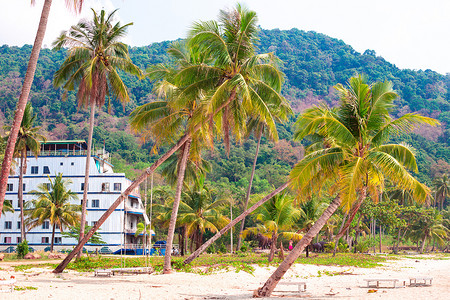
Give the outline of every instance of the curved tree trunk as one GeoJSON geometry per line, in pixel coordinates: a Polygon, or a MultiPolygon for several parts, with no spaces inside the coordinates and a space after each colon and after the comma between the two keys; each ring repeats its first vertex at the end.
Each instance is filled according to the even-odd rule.
{"type": "Polygon", "coordinates": [[[18,195],[18,198],[20,210],[20,218],[21,242],[22,242],[26,239],[25,234],[24,217],[23,196],[23,176],[26,170],[26,148],[21,150],[20,166],[19,173],[18,195]]]}
{"type": "Polygon", "coordinates": [[[28,99],[35,72],[40,51],[45,34],[49,14],[52,0],[45,0],[43,7],[39,24],[36,36],[29,60],[25,77],[16,110],[15,115],[6,147],[0,175],[0,211],[2,211],[11,164],[13,157],[14,150],[19,130],[23,117],[24,112],[28,99]]]}
{"type": "Polygon", "coordinates": [[[296,245],[290,253],[266,282],[263,287],[259,288],[256,292],[256,296],[263,297],[269,297],[280,280],[287,271],[299,256],[304,249],[320,231],[325,224],[332,215],[336,210],[340,204],[340,197],[338,196],[333,200],[328,207],[311,228],[296,245]]]}
{"type": "Polygon", "coordinates": [[[176,192],[172,210],[171,218],[170,220],[167,238],[165,255],[164,262],[163,273],[167,274],[171,273],[171,257],[174,234],[176,225],[177,217],[178,210],[181,199],[181,195],[184,181],[185,171],[188,159],[191,141],[189,138],[184,145],[182,157],[179,166],[178,170],[177,179],[176,192]]]}
{"type": "MultiPolygon", "coordinates": [[[[91,100],[90,115],[89,124],[89,128],[87,148],[86,158],[85,175],[83,195],[82,206],[81,218],[80,222],[80,226],[79,243],[83,239],[86,220],[87,198],[88,191],[90,163],[91,159],[92,140],[94,124],[95,110],[95,101],[91,100]]],[[[77,255],[77,259],[81,257],[82,251],[80,250],[77,255]]]]}
{"type": "Polygon", "coordinates": [[[56,223],[55,222],[52,226],[52,230],[51,243],[50,252],[53,252],[54,246],[54,240],[56,227],[56,223]]]}
{"type": "MultiPolygon", "coordinates": [[[[247,191],[245,200],[244,211],[248,208],[248,205],[253,181],[257,162],[258,155],[259,153],[260,143],[262,135],[263,126],[262,125],[259,133],[258,140],[256,148],[255,155],[253,163],[251,175],[247,191]]],[[[245,225],[245,217],[244,217],[240,225],[240,229],[237,242],[236,248],[237,252],[241,247],[242,237],[242,233],[244,229],[245,225]]]]}
{"type": "Polygon", "coordinates": [[[196,258],[204,251],[214,242],[218,239],[231,228],[239,222],[246,216],[251,213],[274,196],[278,194],[288,187],[289,182],[287,182],[256,203],[250,208],[242,213],[242,214],[232,221],[218,232],[193,253],[186,259],[184,260],[184,264],[187,264],[191,262],[196,258]]]}

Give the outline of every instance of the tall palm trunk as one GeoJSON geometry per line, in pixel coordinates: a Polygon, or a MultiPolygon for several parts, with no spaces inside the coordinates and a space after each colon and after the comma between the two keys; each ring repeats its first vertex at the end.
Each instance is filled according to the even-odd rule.
{"type": "MultiPolygon", "coordinates": [[[[83,239],[84,235],[86,219],[87,199],[89,179],[89,175],[91,156],[92,142],[93,130],[94,126],[95,108],[95,101],[91,100],[90,115],[89,124],[89,128],[87,148],[86,158],[85,175],[83,195],[82,206],[81,218],[80,222],[80,226],[79,243],[83,239]]],[[[80,250],[77,255],[77,258],[81,258],[82,250],[80,250]]]]}
{"type": "Polygon", "coordinates": [[[17,106],[15,115],[6,147],[0,175],[0,211],[2,211],[11,164],[13,158],[14,150],[19,130],[23,117],[24,112],[29,96],[39,56],[40,51],[45,34],[49,14],[52,0],[45,0],[41,14],[39,25],[27,68],[26,74],[17,106]]]}
{"type": "Polygon", "coordinates": [[[232,221],[218,232],[211,238],[200,247],[186,259],[184,260],[184,264],[187,264],[191,262],[196,258],[204,251],[214,242],[218,239],[231,228],[234,226],[244,218],[255,210],[260,206],[269,200],[274,196],[286,189],[290,182],[287,182],[256,203],[250,208],[242,213],[242,214],[232,221]]]}
{"type": "Polygon", "coordinates": [[[26,171],[26,148],[21,150],[20,166],[19,173],[18,197],[18,198],[20,210],[20,218],[21,242],[23,242],[26,238],[25,234],[24,217],[23,196],[23,176],[26,171]]]}
{"type": "MultiPolygon", "coordinates": [[[[192,133],[198,131],[202,125],[197,125],[191,132],[187,132],[174,146],[158,159],[149,167],[121,194],[98,220],[91,229],[67,256],[53,271],[53,273],[61,273],[78,252],[81,250],[84,245],[116,209],[128,196],[132,191],[136,188],[164,162],[182,146],[187,140],[191,138],[192,133]]],[[[222,108],[230,103],[236,97],[236,92],[234,89],[227,101],[216,109],[210,118],[216,115],[222,108]]]]}
{"type": "MultiPolygon", "coordinates": [[[[262,125],[259,133],[258,140],[253,163],[251,175],[247,191],[245,200],[244,211],[247,209],[249,201],[251,191],[252,183],[254,177],[256,166],[258,155],[259,153],[260,143],[262,135],[263,126],[262,125]]],[[[245,217],[244,217],[241,223],[236,248],[237,251],[240,250],[242,239],[242,233],[244,229],[245,223],[245,217]]]]}
{"type": "Polygon", "coordinates": [[[311,228],[296,245],[283,262],[279,266],[276,270],[266,282],[263,287],[259,288],[256,292],[257,296],[262,297],[269,297],[276,286],[283,276],[299,256],[304,249],[320,231],[325,224],[332,215],[336,210],[340,204],[340,197],[338,196],[333,200],[328,207],[311,228]]]}
{"type": "Polygon", "coordinates": [[[181,195],[184,181],[185,171],[188,159],[191,141],[189,138],[184,145],[182,157],[179,166],[177,177],[176,192],[172,210],[171,218],[170,220],[167,238],[163,272],[165,274],[171,273],[171,256],[174,234],[176,225],[177,217],[178,210],[181,199],[181,195]]]}
{"type": "Polygon", "coordinates": [[[379,250],[381,254],[382,251],[382,227],[380,222],[379,229],[379,250]]]}
{"type": "Polygon", "coordinates": [[[52,226],[52,230],[51,243],[50,252],[53,252],[54,246],[55,231],[56,229],[56,224],[55,222],[52,226]]]}
{"type": "Polygon", "coordinates": [[[272,234],[271,242],[271,246],[269,255],[268,260],[270,263],[273,260],[277,246],[276,248],[277,240],[277,238],[278,236],[275,230],[274,230],[272,234]]]}

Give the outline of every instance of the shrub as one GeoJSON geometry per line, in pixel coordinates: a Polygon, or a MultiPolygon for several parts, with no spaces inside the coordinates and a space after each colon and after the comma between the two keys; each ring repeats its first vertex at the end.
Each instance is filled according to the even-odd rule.
{"type": "Polygon", "coordinates": [[[349,247],[348,244],[344,243],[339,243],[337,249],[338,247],[338,252],[347,252],[349,251],[349,247]]]}
{"type": "Polygon", "coordinates": [[[329,242],[325,244],[324,247],[324,251],[327,253],[331,253],[333,252],[335,247],[335,243],[333,242],[329,242]]]}
{"type": "Polygon", "coordinates": [[[18,244],[17,249],[17,257],[20,258],[24,258],[25,255],[29,253],[29,248],[27,240],[24,240],[24,241],[18,244]]]}
{"type": "Polygon", "coordinates": [[[365,253],[368,252],[370,245],[370,240],[366,240],[364,241],[360,241],[355,247],[357,252],[361,253],[365,253]]]}
{"type": "Polygon", "coordinates": [[[245,252],[248,251],[249,247],[249,244],[247,242],[243,241],[241,246],[240,249],[241,252],[245,252]]]}
{"type": "Polygon", "coordinates": [[[225,253],[227,252],[227,248],[226,247],[222,242],[218,250],[220,253],[225,253]]]}
{"type": "Polygon", "coordinates": [[[206,249],[206,252],[209,254],[213,254],[217,252],[216,247],[215,249],[215,245],[214,243],[206,249]]]}

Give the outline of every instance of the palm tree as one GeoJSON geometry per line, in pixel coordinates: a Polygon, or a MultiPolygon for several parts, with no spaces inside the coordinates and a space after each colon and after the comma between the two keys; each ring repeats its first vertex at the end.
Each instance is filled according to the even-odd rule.
{"type": "Polygon", "coordinates": [[[445,199],[450,196],[450,180],[447,174],[445,174],[440,177],[434,179],[433,183],[435,190],[435,198],[436,202],[438,202],[440,206],[440,210],[443,210],[445,199]]]}
{"type": "MultiPolygon", "coordinates": [[[[261,139],[264,134],[268,138],[272,138],[272,140],[277,141],[271,136],[271,132],[266,131],[266,126],[264,122],[261,122],[260,116],[250,117],[247,126],[247,138],[251,132],[254,132],[255,137],[257,140],[257,144],[250,177],[249,183],[247,189],[244,205],[244,211],[247,210],[253,181],[256,168],[257,159],[258,157],[261,139]]],[[[273,106],[275,105],[268,105],[269,108],[272,114],[275,118],[277,122],[281,122],[286,121],[288,117],[292,112],[291,107],[287,105],[273,106]]],[[[241,223],[236,247],[238,251],[241,246],[241,239],[245,224],[245,217],[241,223]]]]}
{"type": "Polygon", "coordinates": [[[428,240],[432,240],[436,241],[439,245],[443,245],[447,236],[447,231],[443,223],[443,216],[437,210],[433,209],[428,209],[424,210],[418,211],[414,221],[411,226],[409,235],[411,239],[415,240],[417,242],[421,242],[420,252],[423,253],[425,248],[426,243],[428,240]]]}
{"type": "Polygon", "coordinates": [[[271,245],[268,261],[272,262],[277,246],[278,237],[284,235],[289,239],[300,240],[302,236],[296,232],[292,232],[291,230],[295,223],[301,216],[301,211],[294,208],[293,204],[294,200],[285,193],[283,193],[275,196],[261,206],[259,212],[256,216],[256,220],[262,223],[254,227],[244,230],[243,235],[244,237],[250,234],[256,235],[258,232],[265,236],[270,237],[271,245]]]}
{"type": "Polygon", "coordinates": [[[46,141],[46,137],[38,133],[40,127],[34,127],[34,123],[36,119],[37,115],[33,114],[33,109],[31,103],[27,103],[25,109],[23,117],[16,142],[15,155],[20,158],[19,173],[19,180],[18,197],[20,210],[21,226],[21,240],[24,241],[25,239],[24,213],[23,200],[23,175],[26,174],[27,166],[27,150],[30,150],[35,155],[36,159],[40,152],[41,141],[46,141]]]}
{"type": "MultiPolygon", "coordinates": [[[[0,212],[2,209],[5,197],[8,178],[14,154],[15,145],[26,106],[33,81],[39,55],[45,33],[52,0],[45,0],[42,11],[35,40],[33,45],[22,88],[17,106],[15,115],[6,147],[4,158],[2,164],[0,179],[0,212]]],[[[82,7],[84,0],[65,0],[67,7],[73,8],[75,12],[81,12],[82,7]]],[[[32,0],[31,3],[34,4],[36,0],[32,0]]]]}
{"type": "MultiPolygon", "coordinates": [[[[202,96],[203,100],[187,125],[188,130],[180,134],[177,142],[151,166],[144,171],[121,195],[101,217],[88,235],[93,234],[134,188],[144,181],[152,172],[187,142],[196,134],[202,135],[212,143],[213,139],[207,137],[213,133],[224,134],[225,145],[229,145],[230,124],[238,141],[245,131],[245,121],[250,113],[258,113],[267,124],[269,130],[276,132],[275,124],[272,116],[267,108],[267,104],[277,105],[286,104],[286,99],[280,95],[283,76],[278,67],[278,60],[273,53],[263,54],[255,54],[256,35],[258,31],[256,14],[238,5],[235,10],[228,12],[221,11],[220,24],[214,21],[198,23],[194,24],[188,44],[189,48],[198,53],[203,63],[181,68],[174,78],[181,92],[176,96],[178,109],[187,103],[202,96]],[[212,66],[203,62],[208,62],[213,59],[212,66]],[[222,131],[212,130],[221,127],[222,131]],[[203,131],[207,127],[211,130],[203,131]]],[[[53,272],[57,273],[61,272],[74,256],[71,252],[66,258],[53,272]]],[[[79,252],[89,237],[85,237],[73,250],[79,252]]],[[[165,74],[156,72],[165,78],[165,74]]]]}
{"type": "Polygon", "coordinates": [[[78,225],[80,221],[80,205],[71,204],[70,201],[75,201],[79,199],[76,193],[67,188],[73,182],[69,179],[64,181],[60,172],[53,181],[49,178],[50,183],[49,186],[45,183],[39,184],[38,189],[31,192],[33,194],[38,197],[27,204],[31,207],[26,211],[27,217],[27,225],[32,228],[42,224],[47,220],[49,220],[52,227],[51,250],[52,252],[53,250],[55,231],[57,226],[63,231],[65,225],[66,227],[78,225]]]}
{"type": "Polygon", "coordinates": [[[294,262],[304,248],[320,230],[339,205],[348,213],[348,218],[344,227],[339,235],[347,229],[363,201],[369,196],[376,202],[384,185],[385,178],[389,179],[400,188],[412,191],[415,199],[424,202],[430,193],[429,188],[417,181],[407,170],[418,171],[413,149],[405,144],[386,144],[390,135],[402,132],[409,132],[418,125],[425,123],[432,125],[439,124],[436,120],[415,114],[406,114],[395,120],[388,115],[393,107],[393,102],[397,95],[393,90],[391,81],[379,82],[368,85],[362,75],[350,78],[347,89],[339,83],[336,87],[341,99],[341,106],[335,109],[322,106],[308,109],[298,118],[295,138],[299,140],[311,135],[323,136],[323,148],[317,147],[302,159],[291,172],[292,186],[299,196],[311,193],[311,188],[320,189],[324,183],[331,182],[331,191],[337,191],[337,195],[319,219],[261,288],[256,292],[260,296],[269,296],[281,278],[294,262]]]}
{"type": "Polygon", "coordinates": [[[205,185],[205,176],[200,176],[193,187],[188,187],[186,191],[183,193],[182,202],[180,205],[179,224],[185,226],[187,235],[191,238],[191,251],[192,253],[194,243],[196,249],[202,245],[204,233],[208,230],[213,233],[224,227],[230,220],[221,213],[221,209],[228,205],[228,199],[215,198],[212,191],[205,185]]]}
{"type": "MultiPolygon", "coordinates": [[[[58,50],[65,47],[69,47],[68,56],[54,76],[54,84],[56,88],[62,86],[67,91],[73,90],[78,84],[78,101],[80,106],[90,106],[89,129],[85,170],[85,175],[80,232],[80,240],[84,237],[88,185],[95,111],[96,106],[100,107],[104,105],[106,96],[112,96],[125,103],[129,101],[128,91],[118,72],[120,70],[129,74],[140,76],[141,72],[138,67],[133,64],[129,56],[127,45],[119,41],[126,33],[127,28],[131,23],[121,26],[120,22],[113,24],[113,18],[116,10],[107,15],[103,9],[98,13],[92,9],[94,16],[92,21],[82,20],[68,31],[64,31],[53,43],[54,49],[58,50]]],[[[80,258],[81,250],[78,255],[80,258]]]]}

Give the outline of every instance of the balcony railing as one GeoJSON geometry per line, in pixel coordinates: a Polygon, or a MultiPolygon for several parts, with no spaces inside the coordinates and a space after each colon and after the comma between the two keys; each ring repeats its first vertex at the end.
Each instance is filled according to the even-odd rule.
{"type": "MultiPolygon", "coordinates": [[[[87,154],[87,150],[73,150],[61,149],[59,150],[49,150],[41,151],[39,155],[40,156],[86,156],[87,154]]],[[[95,155],[106,160],[108,160],[110,156],[108,152],[102,149],[103,150],[95,150],[91,151],[91,155],[93,156],[95,155]]],[[[32,157],[35,155],[31,151],[27,151],[27,155],[28,157],[32,157]]]]}
{"type": "Polygon", "coordinates": [[[130,212],[138,212],[143,213],[146,211],[143,208],[132,206],[125,204],[125,211],[130,212]]]}

